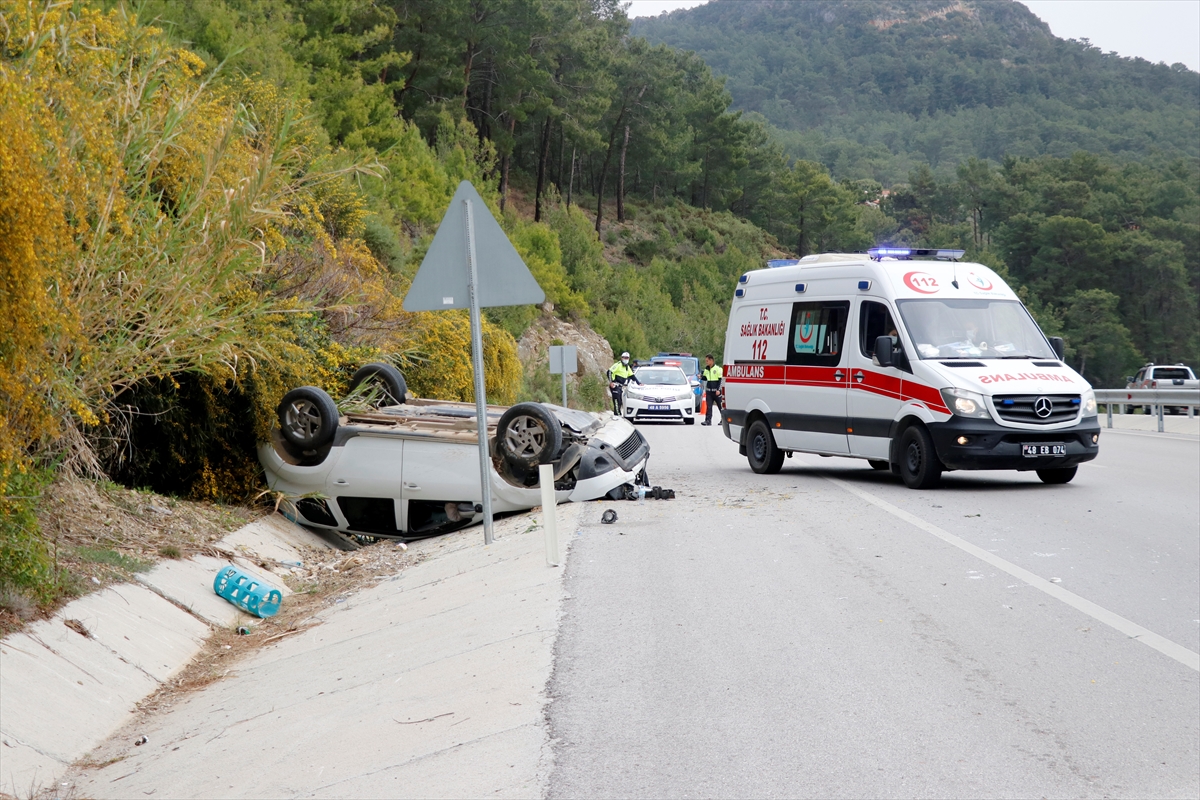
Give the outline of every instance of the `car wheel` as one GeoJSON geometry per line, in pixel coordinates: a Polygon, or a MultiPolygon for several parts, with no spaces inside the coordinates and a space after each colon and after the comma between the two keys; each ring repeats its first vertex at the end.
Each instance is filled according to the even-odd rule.
{"type": "Polygon", "coordinates": [[[407,391],[406,381],[402,373],[394,366],[384,363],[369,363],[357,370],[351,379],[349,387],[352,392],[365,382],[372,381],[380,384],[385,396],[381,400],[379,405],[389,405],[404,404],[407,391]]]}
{"type": "Polygon", "coordinates": [[[284,396],[277,409],[278,418],[282,435],[287,442],[304,451],[316,450],[332,440],[338,424],[339,413],[333,399],[319,387],[306,386],[293,389],[284,396]]]}
{"type": "Polygon", "coordinates": [[[890,470],[891,466],[888,461],[880,460],[868,460],[868,463],[872,469],[879,471],[890,470]]]}
{"type": "Polygon", "coordinates": [[[694,425],[695,421],[695,417],[686,417],[685,416],[684,421],[686,425],[694,425]]]}
{"type": "Polygon", "coordinates": [[[777,447],[770,429],[764,420],[759,419],[752,424],[747,432],[746,449],[748,461],[753,471],[759,474],[774,474],[779,472],[782,466],[784,458],[784,452],[777,447]]]}
{"type": "Polygon", "coordinates": [[[512,406],[501,416],[497,430],[498,448],[508,462],[526,468],[551,462],[562,447],[562,430],[557,418],[540,403],[525,402],[512,406]]]}
{"type": "Polygon", "coordinates": [[[936,454],[931,437],[926,429],[920,425],[912,425],[906,429],[901,436],[899,451],[901,479],[911,489],[934,489],[940,482],[943,467],[936,454]]]}
{"type": "Polygon", "coordinates": [[[1038,476],[1044,483],[1052,485],[1066,484],[1074,478],[1079,467],[1071,467],[1069,468],[1047,469],[1040,469],[1036,471],[1038,476]]]}

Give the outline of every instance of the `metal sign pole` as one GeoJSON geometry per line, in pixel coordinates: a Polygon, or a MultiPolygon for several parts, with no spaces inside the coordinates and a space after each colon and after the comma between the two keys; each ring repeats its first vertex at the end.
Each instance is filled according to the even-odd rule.
{"type": "Polygon", "coordinates": [[[482,499],[482,503],[485,545],[489,545],[494,541],[493,524],[490,491],[490,460],[488,445],[482,334],[480,305],[477,291],[478,274],[471,198],[464,199],[468,269],[468,285],[474,388],[476,406],[482,499]]]}
{"type": "Polygon", "coordinates": [[[567,400],[567,375],[564,367],[562,375],[562,407],[568,407],[567,400]]]}

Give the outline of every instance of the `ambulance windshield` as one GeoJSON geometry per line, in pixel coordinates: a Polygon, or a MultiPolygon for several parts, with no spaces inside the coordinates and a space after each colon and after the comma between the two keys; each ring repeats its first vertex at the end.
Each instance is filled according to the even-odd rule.
{"type": "Polygon", "coordinates": [[[945,359],[1056,358],[1044,335],[1023,306],[1017,301],[952,299],[913,299],[897,301],[900,314],[920,359],[945,359]]]}

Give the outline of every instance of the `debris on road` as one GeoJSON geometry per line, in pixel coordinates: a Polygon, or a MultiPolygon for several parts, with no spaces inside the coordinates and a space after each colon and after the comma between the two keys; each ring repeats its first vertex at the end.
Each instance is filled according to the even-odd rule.
{"type": "Polygon", "coordinates": [[[136,746],[140,746],[148,743],[148,738],[146,735],[142,735],[135,739],[134,744],[136,746]]]}
{"type": "Polygon", "coordinates": [[[76,619],[64,619],[64,625],[87,638],[93,638],[91,633],[81,621],[76,619]]]}
{"type": "Polygon", "coordinates": [[[601,519],[601,524],[611,524],[617,521],[617,514],[613,509],[608,509],[603,512],[601,519]]]}

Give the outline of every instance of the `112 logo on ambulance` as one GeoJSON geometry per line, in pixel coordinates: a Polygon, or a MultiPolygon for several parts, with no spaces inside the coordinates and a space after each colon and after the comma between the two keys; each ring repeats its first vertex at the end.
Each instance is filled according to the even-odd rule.
{"type": "Polygon", "coordinates": [[[783,360],[786,356],[786,336],[789,316],[791,308],[790,304],[772,304],[763,306],[750,305],[744,306],[738,310],[737,330],[738,335],[733,343],[733,354],[726,354],[726,359],[737,361],[752,361],[783,360]]]}

